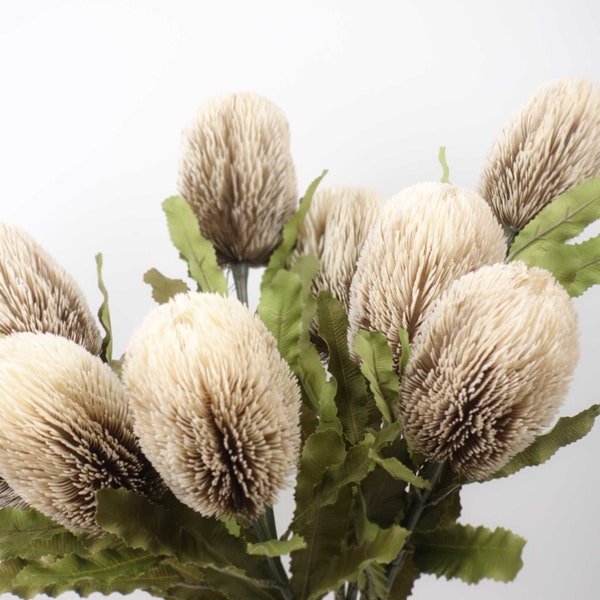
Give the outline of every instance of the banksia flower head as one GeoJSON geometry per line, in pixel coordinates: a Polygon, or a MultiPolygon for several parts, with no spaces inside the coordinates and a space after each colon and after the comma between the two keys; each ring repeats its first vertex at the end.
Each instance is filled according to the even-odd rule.
{"type": "Polygon", "coordinates": [[[487,165],[483,172],[479,192],[489,203],[500,221],[506,226],[519,231],[545,206],[558,196],[590,177],[600,175],[600,85],[582,80],[564,80],[542,86],[521,111],[505,128],[492,147],[487,165]]]}
{"type": "Polygon", "coordinates": [[[213,294],[180,294],[151,312],[135,334],[127,350],[124,371],[125,386],[142,448],[179,500],[208,517],[243,513],[254,516],[273,503],[279,490],[283,488],[298,459],[300,443],[299,413],[301,392],[288,366],[278,353],[276,341],[256,315],[238,301],[213,294]]]}
{"type": "Polygon", "coordinates": [[[290,150],[290,138],[288,122],[282,111],[266,98],[246,93],[238,93],[211,100],[202,106],[195,119],[184,132],[179,172],[179,188],[181,196],[188,202],[198,219],[202,234],[212,242],[221,263],[246,262],[255,265],[266,264],[270,255],[281,241],[283,224],[297,209],[297,187],[295,171],[290,150]]]}
{"type": "Polygon", "coordinates": [[[3,479],[0,478],[0,508],[7,507],[24,508],[27,506],[26,504],[3,479]]]}
{"type": "Polygon", "coordinates": [[[446,460],[455,471],[474,479],[484,478],[500,469],[514,456],[531,444],[542,429],[550,424],[564,398],[578,358],[577,319],[569,296],[548,271],[515,262],[484,267],[457,280],[439,300],[414,343],[403,381],[399,403],[399,413],[406,437],[412,448],[441,462],[446,460]]]}
{"type": "Polygon", "coordinates": [[[457,278],[484,265],[502,261],[507,250],[502,230],[484,200],[474,192],[445,183],[422,183],[408,188],[389,200],[371,230],[364,245],[350,290],[349,335],[349,347],[352,348],[356,332],[361,329],[379,331],[385,335],[398,362],[402,351],[398,332],[400,327],[407,331],[411,340],[419,328],[430,305],[457,278]]]}
{"type": "Polygon", "coordinates": [[[0,223],[0,334],[6,335],[17,332],[47,332],[68,338],[81,345],[93,354],[99,354],[102,344],[102,337],[81,290],[73,279],[31,236],[21,229],[0,223]]]}
{"type": "Polygon", "coordinates": [[[313,253],[320,260],[320,268],[314,279],[312,288],[315,295],[324,290],[329,290],[348,312],[349,305],[349,291],[359,255],[369,230],[379,213],[383,200],[378,193],[368,189],[340,185],[316,192],[299,232],[293,259],[305,254],[313,253]]]}
{"type": "Polygon", "coordinates": [[[28,504],[72,530],[95,532],[95,492],[104,487],[121,487],[151,494],[160,493],[161,485],[156,474],[141,452],[133,431],[122,384],[107,365],[72,341],[50,334],[17,333],[0,340],[0,473],[13,490],[28,504]]]}

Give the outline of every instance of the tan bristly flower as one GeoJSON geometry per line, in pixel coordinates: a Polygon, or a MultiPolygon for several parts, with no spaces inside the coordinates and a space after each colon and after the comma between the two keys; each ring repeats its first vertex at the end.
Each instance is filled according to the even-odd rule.
{"type": "Polygon", "coordinates": [[[359,255],[367,235],[383,204],[383,200],[378,193],[368,189],[340,185],[316,192],[299,232],[296,249],[293,254],[293,261],[305,254],[313,254],[319,259],[320,265],[319,271],[313,280],[312,290],[315,295],[324,290],[329,290],[348,312],[349,305],[349,291],[359,255]]]}
{"type": "Polygon", "coordinates": [[[288,366],[278,353],[276,341],[256,315],[236,300],[213,294],[179,294],[149,314],[135,334],[127,350],[124,371],[126,391],[135,419],[135,429],[143,449],[176,496],[184,503],[206,516],[243,513],[253,517],[273,503],[278,492],[284,487],[298,460],[300,443],[299,413],[300,405],[299,387],[288,366]]]}
{"type": "Polygon", "coordinates": [[[487,165],[483,172],[479,192],[487,200],[501,222],[515,230],[520,230],[545,206],[558,196],[590,177],[600,175],[600,85],[583,80],[561,80],[541,87],[519,113],[509,122],[493,145],[487,165]]]}
{"type": "Polygon", "coordinates": [[[492,474],[532,443],[537,435],[553,420],[565,396],[578,358],[577,319],[569,296],[548,271],[515,263],[488,266],[465,276],[454,283],[434,306],[414,344],[402,384],[399,412],[405,435],[412,448],[440,462],[448,462],[455,471],[473,479],[480,479],[492,474]]]}
{"type": "Polygon", "coordinates": [[[21,508],[25,508],[27,505],[10,487],[5,480],[0,478],[0,508],[7,507],[21,508]]]}
{"type": "Polygon", "coordinates": [[[72,340],[85,348],[93,354],[99,354],[102,344],[102,338],[84,295],[74,280],[28,233],[16,227],[0,223],[0,334],[10,334],[16,332],[43,332],[52,333],[72,340]]]}
{"type": "Polygon", "coordinates": [[[349,345],[352,349],[356,332],[361,329],[381,331],[386,337],[398,362],[402,351],[398,332],[401,327],[407,331],[411,340],[418,330],[430,305],[455,279],[484,265],[501,261],[505,258],[506,246],[503,233],[486,202],[474,192],[448,184],[436,183],[423,183],[408,188],[390,200],[371,229],[360,256],[350,290],[349,345]]]}
{"type": "Polygon", "coordinates": [[[179,171],[179,191],[197,216],[202,234],[212,242],[222,263],[246,262],[255,265],[266,264],[270,255],[281,241],[283,224],[296,210],[298,201],[296,176],[290,149],[289,125],[284,114],[274,103],[263,97],[247,93],[237,93],[214,99],[204,104],[193,121],[184,132],[179,171]]]}
{"type": "Polygon", "coordinates": [[[95,492],[105,487],[121,487],[150,494],[160,493],[162,485],[151,466],[142,454],[133,430],[121,382],[107,365],[72,341],[51,334],[15,333],[0,341],[0,473],[12,489],[28,504],[72,530],[94,532],[98,530],[95,520],[95,492]]]}

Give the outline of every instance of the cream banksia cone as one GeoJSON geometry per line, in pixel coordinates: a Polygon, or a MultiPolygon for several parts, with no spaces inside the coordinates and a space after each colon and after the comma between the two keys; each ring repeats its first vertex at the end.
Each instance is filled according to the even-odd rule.
{"type": "Polygon", "coordinates": [[[510,459],[530,445],[543,428],[551,423],[566,394],[578,358],[577,319],[569,296],[548,271],[515,262],[484,267],[457,280],[438,301],[414,343],[403,381],[399,403],[399,414],[407,440],[412,448],[440,462],[447,462],[455,471],[473,479],[483,479],[503,467],[510,459]]]}
{"type": "Polygon", "coordinates": [[[492,147],[486,167],[483,172],[479,192],[488,201],[498,218],[505,226],[517,231],[521,229],[545,206],[558,196],[590,177],[600,175],[600,85],[583,80],[564,80],[542,86],[521,111],[504,129],[492,147]]]}
{"type": "Polygon", "coordinates": [[[254,517],[275,501],[278,491],[284,487],[298,460],[300,443],[299,413],[300,407],[300,390],[288,366],[278,353],[276,341],[256,315],[238,301],[213,294],[190,293],[178,295],[149,314],[135,334],[127,350],[124,368],[124,381],[142,448],[179,500],[206,516],[231,515],[241,513],[254,517]]]}
{"type": "Polygon", "coordinates": [[[28,504],[70,529],[77,531],[96,532],[95,515],[95,492],[104,487],[121,487],[154,495],[162,491],[160,480],[141,452],[133,430],[121,382],[107,365],[72,341],[51,334],[17,333],[0,340],[0,473],[13,490],[28,504]]]}
{"type": "Polygon", "coordinates": [[[278,107],[266,98],[248,93],[238,93],[211,100],[202,106],[195,119],[184,132],[179,171],[179,192],[192,208],[198,220],[202,234],[212,242],[221,263],[245,262],[254,265],[266,264],[271,254],[281,241],[283,225],[296,210],[298,201],[295,168],[291,157],[289,127],[286,117],[278,107]]]}
{"type": "Polygon", "coordinates": [[[102,344],[102,337],[83,294],[79,287],[70,275],[26,232],[16,227],[0,223],[0,334],[7,335],[16,332],[45,332],[55,334],[72,340],[87,349],[91,354],[99,354],[102,344]]]}
{"type": "Polygon", "coordinates": [[[422,183],[408,188],[390,200],[371,229],[360,256],[350,290],[349,335],[349,347],[352,348],[357,331],[362,329],[379,331],[385,335],[398,362],[402,351],[398,332],[400,327],[407,331],[411,341],[418,330],[430,305],[457,278],[484,265],[502,261],[506,252],[506,244],[502,230],[484,200],[474,192],[445,183],[422,183]]]}
{"type": "Polygon", "coordinates": [[[316,192],[298,234],[297,244],[292,260],[309,253],[314,254],[319,260],[319,270],[312,283],[312,290],[315,295],[324,290],[328,290],[342,305],[347,312],[349,308],[349,293],[350,285],[356,269],[356,264],[367,235],[379,213],[383,200],[377,192],[363,188],[339,185],[316,192]]]}

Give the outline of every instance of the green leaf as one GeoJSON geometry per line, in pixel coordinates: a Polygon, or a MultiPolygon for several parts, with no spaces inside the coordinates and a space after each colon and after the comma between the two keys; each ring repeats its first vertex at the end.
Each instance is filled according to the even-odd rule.
{"type": "Polygon", "coordinates": [[[559,419],[551,431],[538,437],[530,446],[516,456],[506,465],[488,479],[506,477],[528,466],[536,466],[542,464],[548,460],[561,448],[577,441],[587,435],[592,428],[596,419],[600,414],[600,405],[594,405],[572,417],[564,417],[559,419]]]}
{"type": "Polygon", "coordinates": [[[394,457],[384,458],[380,457],[375,451],[371,451],[370,456],[373,461],[396,479],[409,483],[418,488],[431,488],[431,482],[418,476],[408,467],[404,465],[401,461],[394,457]]]}
{"type": "Polygon", "coordinates": [[[103,258],[102,253],[98,253],[95,257],[97,268],[97,277],[98,285],[103,297],[103,301],[98,311],[98,316],[105,333],[102,345],[100,356],[106,363],[111,364],[112,358],[112,330],[109,307],[108,300],[108,292],[103,281],[102,274],[103,258]]]}
{"type": "Polygon", "coordinates": [[[399,327],[399,340],[401,345],[402,353],[400,359],[399,370],[400,374],[403,374],[408,363],[410,356],[409,333],[405,330],[399,327]]]}
{"type": "MultiPolygon", "coordinates": [[[[117,577],[133,577],[159,565],[161,559],[143,551],[124,547],[119,549],[109,549],[98,552],[88,557],[83,557],[73,554],[52,562],[42,560],[33,562],[21,569],[12,582],[12,591],[22,597],[27,598],[43,593],[54,596],[66,591],[72,590],[84,596],[96,591],[107,593],[117,590],[112,586],[117,577]]],[[[127,591],[133,591],[130,587],[127,591]]]]}
{"type": "Polygon", "coordinates": [[[310,298],[303,292],[304,284],[300,275],[294,272],[280,270],[273,278],[269,286],[263,289],[258,308],[259,317],[277,340],[279,351],[297,377],[313,409],[319,412],[323,420],[335,422],[337,410],[334,399],[336,391],[336,382],[329,379],[316,350],[309,340],[307,320],[309,323],[313,316],[305,311],[310,298]]]}
{"type": "Polygon", "coordinates": [[[364,376],[368,381],[378,409],[387,423],[392,422],[399,391],[399,379],[393,365],[393,354],[385,337],[380,332],[368,331],[357,331],[354,343],[354,350],[361,360],[360,369],[364,376]]]}
{"type": "Polygon", "coordinates": [[[402,567],[395,578],[389,595],[389,600],[405,600],[411,596],[415,581],[419,578],[420,573],[414,563],[412,556],[408,555],[402,567]]]}
{"type": "Polygon", "coordinates": [[[143,277],[144,282],[150,285],[152,289],[152,296],[155,301],[160,304],[166,303],[174,296],[179,293],[186,293],[190,291],[186,283],[180,279],[172,279],[165,276],[156,269],[152,268],[145,273],[143,277]]]}
{"type": "Polygon", "coordinates": [[[414,532],[410,539],[415,546],[414,560],[418,568],[423,572],[451,578],[459,578],[468,583],[476,583],[485,578],[506,582],[514,580],[522,566],[522,552],[525,542],[523,538],[503,528],[498,528],[493,531],[483,527],[456,524],[449,527],[426,533],[414,532]]]}
{"type": "Polygon", "coordinates": [[[329,352],[329,370],[337,382],[337,390],[335,398],[339,417],[346,437],[351,444],[356,444],[363,438],[369,419],[369,405],[372,397],[368,392],[365,380],[357,364],[350,359],[347,342],[348,318],[344,309],[339,301],[328,291],[322,291],[317,298],[317,311],[319,326],[319,334],[326,342],[329,352]]]}
{"type": "Polygon", "coordinates": [[[9,559],[3,559],[0,563],[0,593],[10,593],[13,589],[13,580],[22,569],[27,566],[28,562],[19,558],[11,558],[9,559]]]}
{"type": "Polygon", "coordinates": [[[332,556],[325,563],[325,567],[319,574],[318,580],[311,585],[311,592],[309,596],[309,600],[320,598],[324,593],[337,589],[346,581],[356,581],[369,566],[376,564],[387,564],[393,561],[404,545],[409,534],[407,530],[399,526],[394,525],[388,529],[382,529],[376,525],[369,524],[363,541],[359,544],[349,544],[341,551],[332,556]]]}
{"type": "Polygon", "coordinates": [[[0,560],[16,557],[30,560],[35,559],[48,555],[64,555],[72,552],[83,553],[87,550],[84,541],[36,510],[28,509],[23,510],[9,507],[0,509],[0,560]]]}
{"type": "Polygon", "coordinates": [[[589,287],[600,282],[600,240],[595,238],[580,244],[569,244],[565,243],[578,235],[590,224],[600,218],[600,177],[595,177],[584,182],[558,197],[540,211],[536,217],[525,226],[517,236],[509,251],[507,261],[520,260],[531,266],[538,266],[551,271],[573,297],[579,295],[589,287]]]}
{"type": "Polygon", "coordinates": [[[399,523],[403,516],[406,502],[406,486],[394,478],[381,468],[377,467],[361,482],[361,489],[366,505],[366,519],[382,527],[386,528],[399,523]]]}
{"type": "Polygon", "coordinates": [[[442,176],[440,181],[443,183],[450,183],[449,178],[449,167],[446,160],[446,146],[441,146],[439,150],[438,159],[440,164],[442,168],[442,176]]]}
{"type": "Polygon", "coordinates": [[[198,222],[192,210],[181,196],[172,196],[164,201],[162,206],[167,218],[167,225],[172,242],[179,252],[181,257],[187,262],[190,276],[196,281],[201,291],[208,292],[215,292],[228,296],[228,287],[225,275],[218,265],[214,248],[210,242],[201,234],[198,222]]]}
{"type": "Polygon", "coordinates": [[[249,543],[247,547],[248,554],[272,557],[276,557],[286,555],[293,551],[306,548],[306,542],[301,536],[295,535],[288,540],[271,540],[255,543],[249,543]]]}
{"type": "Polygon", "coordinates": [[[262,279],[261,284],[261,296],[267,286],[269,286],[279,270],[288,268],[289,257],[296,243],[298,232],[303,222],[310,205],[313,196],[318,186],[327,173],[325,169],[321,175],[314,180],[309,186],[305,194],[301,200],[298,211],[287,221],[283,228],[281,244],[272,254],[262,279]]]}

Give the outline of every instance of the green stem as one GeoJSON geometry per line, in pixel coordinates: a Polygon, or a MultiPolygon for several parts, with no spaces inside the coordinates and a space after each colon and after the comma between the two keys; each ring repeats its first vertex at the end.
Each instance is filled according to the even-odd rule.
{"type": "Polygon", "coordinates": [[[414,530],[427,504],[428,499],[441,475],[445,464],[437,462],[433,464],[431,473],[429,479],[432,487],[418,491],[417,500],[410,505],[405,519],[404,526],[410,533],[402,549],[392,563],[388,566],[387,585],[388,592],[391,592],[394,581],[399,571],[401,570],[408,555],[407,545],[410,539],[410,535],[414,530]]]}
{"type": "Polygon", "coordinates": [[[348,585],[348,589],[346,595],[346,600],[357,600],[358,596],[359,589],[357,583],[355,582],[350,582],[348,585]]]}
{"type": "Polygon", "coordinates": [[[235,262],[231,264],[231,270],[233,277],[237,297],[239,301],[248,306],[248,284],[249,264],[246,262],[235,262]]]}
{"type": "MultiPolygon", "coordinates": [[[[266,541],[277,538],[276,528],[273,510],[269,505],[266,511],[259,516],[253,523],[253,527],[259,541],[266,541]]],[[[272,574],[279,585],[278,588],[283,596],[284,600],[294,600],[294,596],[290,586],[288,576],[279,557],[267,557],[267,561],[272,574]]]]}

